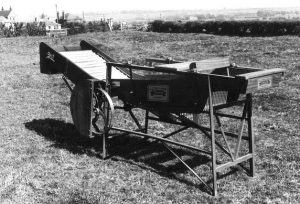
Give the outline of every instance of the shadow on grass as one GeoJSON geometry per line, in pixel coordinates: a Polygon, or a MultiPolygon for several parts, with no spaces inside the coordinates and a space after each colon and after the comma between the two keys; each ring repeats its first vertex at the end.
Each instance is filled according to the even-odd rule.
{"type": "MultiPolygon", "coordinates": [[[[162,176],[177,180],[184,183],[197,187],[201,190],[209,193],[205,186],[200,182],[195,182],[187,180],[184,176],[180,176],[180,174],[188,172],[187,168],[177,159],[161,144],[153,140],[147,140],[142,138],[130,136],[109,139],[108,150],[110,155],[110,159],[114,161],[120,161],[135,165],[140,168],[153,171],[162,176]]],[[[73,124],[58,120],[52,119],[40,119],[25,123],[26,128],[33,131],[49,140],[54,142],[53,146],[57,148],[63,148],[75,154],[86,154],[90,156],[95,156],[101,158],[102,144],[102,138],[89,138],[80,135],[73,124]]],[[[209,157],[194,152],[189,150],[175,147],[171,148],[179,155],[184,158],[184,160],[190,167],[195,168],[199,167],[203,165],[209,167],[211,161],[209,157]]],[[[210,184],[213,180],[207,175],[211,175],[211,170],[206,168],[207,171],[200,170],[200,172],[210,184]]],[[[222,175],[218,175],[218,180],[228,175],[236,172],[236,169],[233,169],[227,173],[222,175]]]]}
{"type": "Polygon", "coordinates": [[[35,119],[30,122],[25,123],[25,127],[30,130],[34,131],[38,134],[46,138],[46,139],[54,142],[53,146],[57,148],[62,148],[67,150],[75,154],[86,154],[90,156],[97,156],[94,150],[99,151],[100,147],[99,142],[95,142],[96,138],[90,138],[81,136],[78,132],[73,124],[58,120],[54,119],[41,119],[37,120],[35,119]]]}

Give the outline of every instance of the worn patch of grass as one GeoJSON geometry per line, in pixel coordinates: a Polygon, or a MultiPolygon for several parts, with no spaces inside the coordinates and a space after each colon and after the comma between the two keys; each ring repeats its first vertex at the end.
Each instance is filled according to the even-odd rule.
{"type": "MultiPolygon", "coordinates": [[[[300,38],[295,36],[257,38],[217,36],[198,34],[166,34],[135,32],[113,32],[111,33],[94,33],[61,38],[27,37],[1,39],[0,44],[0,133],[1,137],[0,150],[1,161],[0,166],[0,202],[7,203],[213,203],[299,203],[300,199],[299,191],[300,175],[299,157],[300,137],[300,69],[300,38]],[[100,159],[101,141],[81,137],[73,126],[69,110],[69,91],[58,76],[47,76],[39,73],[39,61],[38,44],[43,41],[52,46],[59,45],[77,45],[82,38],[97,44],[101,43],[103,49],[119,62],[130,60],[138,64],[144,64],[145,57],[172,57],[178,60],[204,59],[209,57],[230,55],[235,63],[250,66],[265,68],[283,68],[287,69],[284,81],[279,88],[257,92],[254,96],[254,125],[256,141],[256,162],[257,174],[253,179],[240,171],[234,170],[218,181],[219,196],[215,198],[209,196],[192,175],[186,170],[158,144],[133,137],[114,139],[111,143],[112,158],[105,160],[100,159]]],[[[207,179],[209,168],[206,156],[197,156],[192,152],[177,148],[176,150],[207,179]]],[[[186,131],[176,140],[183,140],[192,143],[205,146],[206,140],[197,138],[197,134],[192,131],[186,131]]],[[[115,124],[126,126],[133,125],[126,115],[118,114],[115,118],[115,124]]],[[[159,134],[172,130],[170,126],[153,123],[151,131],[159,134]]],[[[236,124],[231,124],[226,128],[232,128],[236,124]]],[[[144,113],[138,110],[138,116],[144,113]]]]}

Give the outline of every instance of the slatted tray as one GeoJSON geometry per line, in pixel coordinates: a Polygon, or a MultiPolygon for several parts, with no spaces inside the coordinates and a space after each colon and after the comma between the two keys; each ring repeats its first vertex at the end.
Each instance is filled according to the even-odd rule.
{"type": "MultiPolygon", "coordinates": [[[[94,78],[100,80],[105,80],[106,78],[106,61],[98,56],[93,51],[89,50],[83,50],[79,51],[70,51],[58,52],[62,55],[69,60],[79,68],[94,78]]],[[[114,67],[112,69],[112,79],[127,79],[128,77],[114,67]]]]}

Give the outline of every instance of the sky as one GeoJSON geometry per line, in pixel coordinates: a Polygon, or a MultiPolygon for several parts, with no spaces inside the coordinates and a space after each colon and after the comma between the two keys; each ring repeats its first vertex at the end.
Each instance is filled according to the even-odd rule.
{"type": "Polygon", "coordinates": [[[17,15],[22,17],[39,15],[43,13],[49,15],[55,15],[56,8],[56,4],[59,11],[63,10],[68,13],[76,13],[76,14],[84,12],[99,12],[121,10],[170,10],[193,9],[203,9],[207,10],[216,9],[227,9],[250,8],[284,8],[289,7],[296,8],[300,8],[300,0],[149,0],[145,1],[141,0],[0,0],[0,8],[9,9],[10,5],[16,14],[17,15]]]}

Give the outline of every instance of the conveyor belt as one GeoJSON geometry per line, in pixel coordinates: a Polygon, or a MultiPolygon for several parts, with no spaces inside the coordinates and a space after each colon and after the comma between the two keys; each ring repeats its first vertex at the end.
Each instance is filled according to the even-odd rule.
{"type": "MultiPolygon", "coordinates": [[[[85,72],[94,78],[100,80],[105,80],[106,78],[106,61],[94,53],[93,51],[89,50],[83,50],[79,51],[68,51],[58,52],[73,63],[85,72]]],[[[112,69],[112,79],[128,79],[128,77],[124,74],[114,67],[112,69]]]]}

